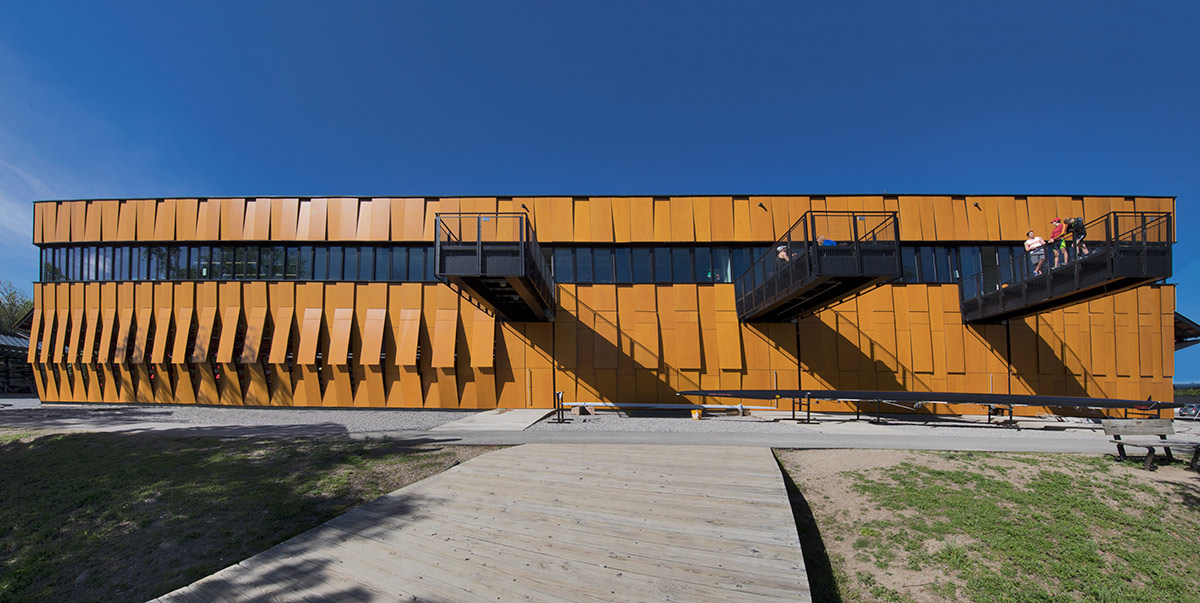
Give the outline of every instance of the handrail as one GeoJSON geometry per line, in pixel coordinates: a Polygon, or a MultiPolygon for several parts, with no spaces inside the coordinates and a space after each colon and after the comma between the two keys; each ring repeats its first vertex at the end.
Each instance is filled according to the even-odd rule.
{"type": "MultiPolygon", "coordinates": [[[[1031,254],[1029,250],[1001,263],[984,268],[960,280],[960,296],[964,304],[1012,287],[1039,283],[1049,291],[1052,282],[1057,282],[1067,275],[1078,284],[1083,270],[1105,269],[1111,274],[1119,252],[1145,251],[1151,246],[1168,246],[1174,242],[1170,212],[1129,212],[1119,211],[1108,213],[1085,224],[1085,237],[1082,242],[1089,252],[1080,258],[1073,234],[1068,241],[1065,261],[1059,262],[1050,242],[1043,246],[1044,262],[1040,273],[1035,272],[1031,254]],[[1052,275],[1061,275],[1058,280],[1052,275]]],[[[1146,257],[1142,254],[1141,262],[1145,263],[1146,257]]]]}
{"type": "Polygon", "coordinates": [[[897,213],[890,211],[840,211],[810,210],[801,216],[783,236],[776,240],[766,253],[754,260],[734,281],[740,314],[750,306],[757,306],[788,294],[794,286],[828,270],[832,260],[844,267],[849,261],[860,274],[865,272],[864,246],[882,243],[896,245],[895,262],[895,275],[901,274],[901,259],[898,250],[899,230],[897,213]],[[829,235],[831,243],[822,244],[825,235],[829,235]],[[751,297],[759,299],[760,303],[751,303],[751,297]]]}

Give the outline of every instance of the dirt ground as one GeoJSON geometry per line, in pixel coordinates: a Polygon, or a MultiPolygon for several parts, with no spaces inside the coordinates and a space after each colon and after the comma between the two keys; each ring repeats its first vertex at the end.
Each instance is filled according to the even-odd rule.
{"type": "MultiPolygon", "coordinates": [[[[869,474],[905,463],[917,464],[931,469],[948,470],[964,469],[963,460],[970,460],[972,453],[943,453],[924,451],[862,449],[858,450],[776,450],[777,456],[789,473],[811,510],[839,585],[850,585],[863,573],[870,574],[876,583],[901,594],[904,600],[940,603],[954,599],[932,590],[938,583],[956,582],[954,577],[929,567],[916,571],[908,570],[899,562],[883,570],[855,550],[854,543],[866,525],[895,517],[896,511],[880,508],[854,489],[855,473],[869,474]]],[[[1145,471],[1134,464],[1113,464],[1114,477],[1127,478],[1134,484],[1146,484],[1161,494],[1179,492],[1178,486],[1189,484],[1194,487],[1200,476],[1178,464],[1160,467],[1155,472],[1145,471]]],[[[996,456],[988,455],[987,465],[1004,467],[1006,476],[1016,485],[1022,485],[1053,463],[1054,455],[1038,455],[1050,460],[1040,463],[1019,462],[1002,453],[996,456]]],[[[968,546],[972,538],[963,535],[947,545],[968,546]]],[[[1136,491],[1135,498],[1145,500],[1155,495],[1136,491]]],[[[876,600],[868,595],[860,598],[852,593],[848,600],[876,600]]],[[[846,588],[841,586],[842,596],[847,596],[846,588]]]]}

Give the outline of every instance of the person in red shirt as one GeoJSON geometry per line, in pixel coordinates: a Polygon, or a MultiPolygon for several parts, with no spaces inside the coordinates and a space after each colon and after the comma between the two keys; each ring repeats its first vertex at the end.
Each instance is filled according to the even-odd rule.
{"type": "Polygon", "coordinates": [[[1054,254],[1054,260],[1052,268],[1060,266],[1065,264],[1067,260],[1067,242],[1065,239],[1066,231],[1066,227],[1061,218],[1054,218],[1051,223],[1053,227],[1049,241],[1050,246],[1054,254]]]}

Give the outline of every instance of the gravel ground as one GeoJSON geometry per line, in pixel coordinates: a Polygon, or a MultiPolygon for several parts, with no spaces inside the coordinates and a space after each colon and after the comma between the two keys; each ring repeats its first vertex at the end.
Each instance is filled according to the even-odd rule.
{"type": "Polygon", "coordinates": [[[37,418],[51,420],[78,420],[111,424],[124,424],[142,422],[196,425],[226,425],[261,426],[340,425],[349,433],[414,430],[423,430],[470,416],[478,411],[408,409],[385,410],[282,408],[237,408],[182,406],[97,405],[51,404],[32,407],[15,405],[1,412],[3,417],[20,418],[37,418]]]}
{"type": "MultiPolygon", "coordinates": [[[[702,420],[693,420],[684,416],[662,417],[628,416],[623,413],[602,411],[592,416],[570,416],[571,421],[563,424],[549,422],[552,416],[531,426],[527,431],[576,432],[744,433],[783,434],[861,434],[871,432],[892,435],[941,437],[950,435],[967,437],[976,434],[1002,438],[1061,439],[1094,439],[1102,432],[1098,422],[1087,419],[1065,417],[1060,420],[1018,419],[1018,429],[987,423],[981,416],[962,419],[947,417],[941,418],[893,417],[880,424],[871,423],[866,415],[858,422],[850,414],[830,414],[814,415],[814,424],[798,424],[773,420],[786,417],[787,413],[765,413],[760,416],[706,415],[702,420]]],[[[1175,430],[1181,436],[1200,436],[1200,423],[1189,421],[1175,421],[1175,430]]]]}
{"type": "Polygon", "coordinates": [[[570,422],[561,424],[550,422],[552,416],[529,427],[527,431],[621,431],[677,433],[821,433],[809,426],[777,422],[754,416],[741,417],[735,416],[706,416],[700,421],[681,416],[671,417],[630,417],[623,414],[607,412],[591,416],[570,416],[570,422]]]}

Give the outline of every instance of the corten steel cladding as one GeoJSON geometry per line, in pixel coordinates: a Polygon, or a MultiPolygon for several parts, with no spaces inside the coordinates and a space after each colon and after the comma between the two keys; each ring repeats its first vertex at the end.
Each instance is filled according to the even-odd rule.
{"type": "MultiPolygon", "coordinates": [[[[682,197],[242,198],[43,201],[34,205],[33,241],[43,250],[43,275],[37,284],[29,352],[39,396],[43,401],[346,407],[552,408],[556,390],[569,402],[674,403],[677,391],[704,389],[822,389],[931,391],[1172,399],[1174,286],[1153,283],[1004,322],[965,324],[958,280],[916,281],[908,274],[793,321],[740,322],[732,267],[705,262],[745,253],[761,258],[808,212],[895,213],[901,251],[922,245],[951,248],[960,260],[983,249],[1018,248],[1030,229],[1046,237],[1052,217],[1083,216],[1090,220],[1115,212],[1159,212],[1174,218],[1174,197],[948,196],[750,196],[682,197]],[[462,287],[437,280],[434,267],[439,214],[515,215],[525,222],[552,276],[552,307],[536,321],[512,322],[462,287]],[[641,274],[643,260],[658,269],[693,270],[688,279],[622,278],[621,270],[641,274]],[[572,278],[565,278],[555,255],[572,258],[572,278]],[[293,264],[293,250],[305,250],[312,265],[293,264]]],[[[841,242],[854,240],[834,221],[817,234],[841,242]]],[[[499,236],[499,223],[475,222],[475,236],[499,236]]],[[[825,402],[817,410],[853,410],[849,404],[825,402]]],[[[974,406],[950,407],[951,412],[983,412],[974,406]]],[[[494,295],[506,295],[505,284],[493,281],[494,295]]]]}

